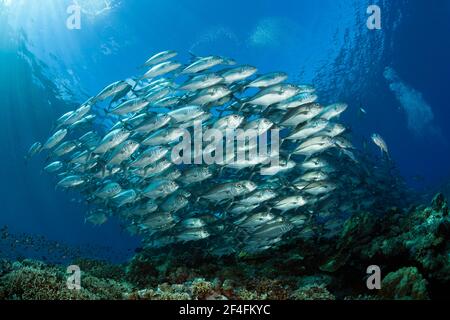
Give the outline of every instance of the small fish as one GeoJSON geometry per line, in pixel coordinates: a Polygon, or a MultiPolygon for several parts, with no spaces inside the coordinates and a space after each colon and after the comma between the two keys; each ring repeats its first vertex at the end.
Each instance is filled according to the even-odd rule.
{"type": "Polygon", "coordinates": [[[110,132],[103,138],[99,144],[93,151],[93,153],[98,154],[103,154],[110,150],[114,148],[123,142],[129,137],[131,133],[125,129],[121,128],[122,129],[117,129],[110,132]]]}
{"type": "Polygon", "coordinates": [[[219,84],[214,86],[213,86],[200,90],[194,97],[190,103],[196,105],[204,106],[211,103],[215,102],[231,94],[232,93],[228,88],[228,87],[224,85],[219,84]]]}
{"type": "Polygon", "coordinates": [[[186,242],[191,241],[204,239],[209,237],[210,235],[207,231],[201,228],[196,228],[198,229],[189,229],[177,235],[177,239],[186,242]]]}
{"type": "Polygon", "coordinates": [[[171,50],[167,50],[156,54],[151,57],[145,62],[143,66],[148,67],[161,63],[177,56],[179,54],[175,51],[171,50]]]}
{"type": "Polygon", "coordinates": [[[60,161],[55,161],[49,164],[45,167],[44,166],[44,171],[48,172],[49,173],[54,173],[59,171],[64,167],[64,163],[60,161]]]}
{"type": "Polygon", "coordinates": [[[194,62],[182,70],[180,74],[186,75],[187,74],[194,74],[199,72],[204,71],[220,64],[223,62],[223,58],[216,56],[210,56],[208,57],[203,57],[198,59],[194,62]]]}
{"type": "Polygon", "coordinates": [[[33,157],[38,154],[41,150],[42,148],[42,144],[39,142],[35,142],[29,149],[27,154],[25,158],[27,160],[31,159],[33,157]]]}
{"type": "Polygon", "coordinates": [[[107,215],[103,212],[99,211],[101,212],[95,212],[90,214],[85,218],[85,222],[88,222],[92,224],[97,226],[105,224],[108,220],[108,219],[107,215]]]}
{"type": "Polygon", "coordinates": [[[276,85],[281,83],[287,80],[288,76],[286,73],[282,72],[272,72],[274,73],[269,73],[258,77],[254,80],[247,84],[246,87],[251,88],[264,88],[276,85]]]}
{"type": "Polygon", "coordinates": [[[142,192],[143,196],[153,199],[164,198],[178,190],[179,186],[177,183],[171,180],[161,179],[154,181],[147,186],[142,192]]]}
{"type": "Polygon", "coordinates": [[[186,81],[180,88],[182,90],[195,91],[205,89],[214,86],[223,82],[224,82],[224,78],[221,76],[214,73],[211,73],[207,74],[201,74],[193,77],[186,81]]]}
{"type": "Polygon", "coordinates": [[[119,183],[115,182],[111,182],[106,184],[94,193],[95,196],[104,200],[109,199],[115,196],[121,192],[122,188],[119,183]]]}
{"type": "Polygon", "coordinates": [[[225,85],[226,84],[231,84],[236,82],[241,81],[252,76],[253,75],[258,71],[255,67],[249,65],[245,65],[243,66],[236,67],[226,70],[223,71],[219,74],[223,77],[225,85]]]}
{"type": "Polygon", "coordinates": [[[137,99],[128,100],[122,103],[110,110],[110,112],[115,114],[118,115],[124,115],[129,113],[138,112],[142,110],[151,103],[144,98],[135,98],[137,99]]]}
{"type": "Polygon", "coordinates": [[[211,201],[220,201],[233,198],[239,196],[243,196],[252,192],[257,188],[256,184],[250,181],[241,181],[237,182],[233,182],[220,185],[213,188],[208,192],[203,195],[202,197],[211,201]]]}
{"type": "Polygon", "coordinates": [[[292,110],[285,114],[285,115],[281,121],[281,125],[289,127],[295,127],[312,119],[319,115],[323,111],[323,107],[320,104],[314,103],[308,104],[292,110]]]}
{"type": "Polygon", "coordinates": [[[248,104],[263,106],[267,107],[271,105],[275,104],[288,99],[294,96],[300,92],[300,90],[297,86],[289,84],[276,84],[278,85],[271,86],[264,89],[249,100],[245,102],[248,104]]]}
{"type": "Polygon", "coordinates": [[[307,203],[306,199],[302,196],[300,195],[296,195],[298,196],[290,196],[285,198],[278,201],[274,204],[273,208],[277,209],[283,212],[289,211],[290,210],[299,208],[305,206],[307,203]]]}
{"type": "Polygon", "coordinates": [[[388,148],[386,143],[382,137],[378,134],[374,133],[375,134],[372,134],[371,138],[375,145],[377,145],[380,149],[381,152],[383,153],[383,152],[387,155],[389,155],[388,148]]]}
{"type": "Polygon", "coordinates": [[[91,100],[91,103],[94,104],[98,102],[103,101],[109,98],[115,98],[113,97],[120,95],[118,96],[123,95],[124,92],[128,92],[131,88],[132,87],[128,82],[124,81],[118,81],[111,84],[106,87],[96,96],[91,100]]]}
{"type": "Polygon", "coordinates": [[[66,129],[60,129],[51,136],[44,144],[41,149],[41,151],[51,149],[58,145],[66,136],[68,134],[68,130],[66,129]]]}
{"type": "Polygon", "coordinates": [[[57,183],[57,187],[66,188],[72,188],[77,187],[85,183],[86,181],[83,177],[74,175],[72,175],[64,178],[57,183]]]}
{"type": "Polygon", "coordinates": [[[348,105],[343,103],[336,103],[325,108],[321,115],[320,116],[321,118],[326,120],[330,120],[336,117],[339,117],[348,107],[348,105]]]}
{"type": "Polygon", "coordinates": [[[124,190],[120,192],[111,198],[111,203],[114,203],[117,208],[123,207],[124,206],[128,204],[134,203],[137,199],[138,195],[136,191],[132,189],[128,189],[130,190],[124,190]]]}

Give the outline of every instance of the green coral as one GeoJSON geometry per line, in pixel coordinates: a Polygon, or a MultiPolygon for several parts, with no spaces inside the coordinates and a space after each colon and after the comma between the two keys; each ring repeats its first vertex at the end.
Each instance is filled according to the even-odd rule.
{"type": "Polygon", "coordinates": [[[380,295],[385,298],[389,299],[420,300],[428,299],[429,297],[427,291],[427,282],[415,267],[406,267],[390,273],[383,279],[381,286],[380,295]]]}
{"type": "Polygon", "coordinates": [[[105,261],[101,261],[89,259],[77,259],[71,264],[79,266],[82,271],[88,273],[92,276],[97,278],[108,279],[112,279],[118,281],[120,281],[125,278],[125,271],[123,265],[117,265],[109,263],[105,261]]]}

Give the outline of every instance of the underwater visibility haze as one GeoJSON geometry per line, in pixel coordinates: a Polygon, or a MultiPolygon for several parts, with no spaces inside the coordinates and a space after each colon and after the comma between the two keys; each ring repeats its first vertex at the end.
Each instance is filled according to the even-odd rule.
{"type": "Polygon", "coordinates": [[[432,4],[417,0],[224,1],[52,0],[0,0],[0,63],[1,129],[0,299],[274,299],[447,299],[450,276],[450,225],[447,200],[450,194],[450,136],[447,92],[450,84],[450,1],[436,0],[432,4]],[[68,265],[83,271],[81,286],[72,289],[66,282],[68,265]],[[374,290],[366,279],[371,266],[382,271],[381,283],[374,290]]]}

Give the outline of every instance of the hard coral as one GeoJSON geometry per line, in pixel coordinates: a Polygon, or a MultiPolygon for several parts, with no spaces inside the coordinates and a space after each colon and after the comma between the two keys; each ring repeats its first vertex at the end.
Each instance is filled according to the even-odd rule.
{"type": "Polygon", "coordinates": [[[297,300],[336,300],[335,296],[330,293],[323,285],[311,284],[296,290],[292,295],[291,293],[290,299],[297,300]]]}
{"type": "Polygon", "coordinates": [[[13,270],[0,278],[0,295],[2,299],[39,300],[88,300],[111,299],[122,299],[124,293],[129,290],[129,285],[125,283],[120,283],[111,279],[103,279],[97,278],[85,272],[82,272],[81,279],[81,290],[69,290],[67,286],[67,276],[65,269],[47,265],[42,262],[30,260],[13,263],[13,270]]]}
{"type": "Polygon", "coordinates": [[[215,293],[214,288],[212,283],[205,280],[206,279],[199,278],[195,279],[192,283],[192,293],[194,297],[200,300],[205,300],[209,297],[215,295],[215,293]]]}
{"type": "Polygon", "coordinates": [[[381,286],[380,294],[383,298],[392,299],[408,299],[419,300],[428,299],[427,286],[427,282],[415,267],[406,267],[390,273],[383,279],[381,286]]]}
{"type": "Polygon", "coordinates": [[[43,270],[34,268],[32,267],[24,266],[7,274],[0,279],[0,290],[4,299],[15,300],[61,300],[84,299],[93,299],[96,297],[86,290],[83,289],[78,291],[67,289],[65,280],[62,275],[58,270],[50,268],[43,270]]]}

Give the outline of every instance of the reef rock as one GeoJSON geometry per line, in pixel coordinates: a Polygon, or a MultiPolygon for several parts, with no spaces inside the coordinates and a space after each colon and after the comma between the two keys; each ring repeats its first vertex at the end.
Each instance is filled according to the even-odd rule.
{"type": "Polygon", "coordinates": [[[408,300],[406,299],[420,300],[429,299],[427,291],[427,282],[415,267],[405,267],[395,272],[391,272],[383,279],[381,287],[380,294],[383,298],[390,299],[399,299],[408,300]]]}

